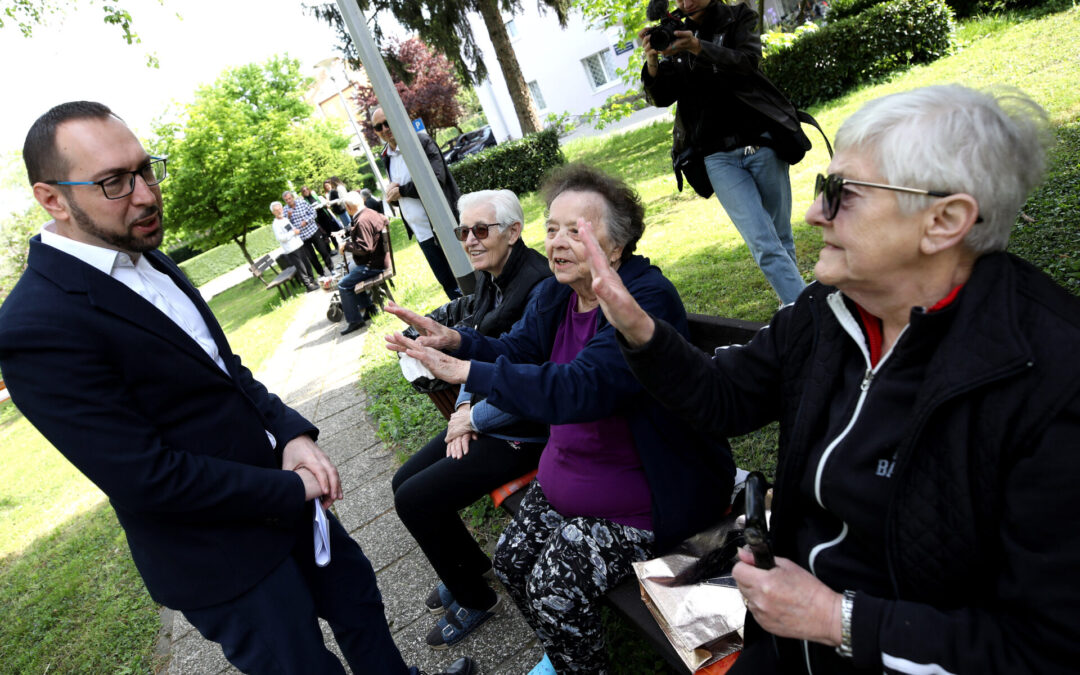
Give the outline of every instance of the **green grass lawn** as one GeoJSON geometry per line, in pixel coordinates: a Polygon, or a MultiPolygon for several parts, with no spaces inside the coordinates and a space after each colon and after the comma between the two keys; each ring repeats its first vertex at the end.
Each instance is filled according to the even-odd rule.
{"type": "MultiPolygon", "coordinates": [[[[153,643],[159,626],[155,610],[132,567],[121,530],[99,491],[65,462],[8,403],[0,405],[0,441],[8,451],[0,455],[0,581],[0,668],[3,672],[48,673],[148,672],[154,668],[153,643]]],[[[831,137],[840,123],[865,102],[885,94],[934,83],[1003,84],[1024,88],[1051,112],[1059,140],[1047,183],[1026,205],[1011,248],[1040,265],[1074,293],[1080,294],[1080,57],[1080,9],[1072,8],[1024,21],[1011,17],[972,20],[961,27],[965,49],[936,63],[910,70],[811,110],[831,137]]],[[[670,124],[657,124],[613,137],[579,140],[563,148],[569,160],[589,162],[632,182],[646,203],[648,227],[638,250],[659,265],[679,290],[689,311],[765,321],[779,304],[718,202],[676,192],[669,162],[670,124]]],[[[396,320],[382,313],[366,334],[361,376],[380,435],[405,457],[442,426],[441,417],[427,399],[403,382],[393,357],[382,347],[384,333],[401,328],[396,320]]],[[[234,348],[254,372],[272,352],[299,306],[295,301],[282,302],[253,278],[210,302],[234,348]]],[[[394,293],[401,305],[426,312],[446,301],[415,242],[406,239],[400,225],[393,227],[397,272],[394,293]]],[[[812,198],[813,175],[824,172],[829,160],[819,138],[812,137],[816,147],[792,171],[796,247],[801,269],[809,281],[821,242],[819,232],[801,220],[812,198]]],[[[775,433],[768,429],[734,441],[738,464],[771,472],[775,449],[775,433]]],[[[658,672],[655,663],[616,626],[612,630],[622,672],[658,672]]],[[[539,198],[532,193],[522,198],[526,213],[525,240],[540,251],[543,237],[543,212],[539,198]]],[[[478,532],[489,537],[500,528],[493,509],[483,502],[467,514],[478,532]]]]}

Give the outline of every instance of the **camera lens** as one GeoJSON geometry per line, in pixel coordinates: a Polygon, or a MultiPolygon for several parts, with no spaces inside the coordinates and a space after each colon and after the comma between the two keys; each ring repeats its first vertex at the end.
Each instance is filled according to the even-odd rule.
{"type": "Polygon", "coordinates": [[[673,32],[668,30],[663,26],[655,28],[649,35],[651,47],[659,52],[665,50],[670,46],[673,41],[673,32]]]}

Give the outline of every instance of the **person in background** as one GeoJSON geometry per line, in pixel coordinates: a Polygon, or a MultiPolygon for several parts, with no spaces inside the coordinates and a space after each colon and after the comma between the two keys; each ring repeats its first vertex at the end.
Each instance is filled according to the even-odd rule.
{"type": "Polygon", "coordinates": [[[334,233],[342,230],[343,228],[340,222],[334,217],[324,197],[313,193],[309,187],[305,185],[301,189],[301,197],[312,206],[316,213],[316,221],[321,231],[328,241],[334,242],[334,233]]]}
{"type": "Polygon", "coordinates": [[[348,191],[347,187],[341,179],[337,176],[332,176],[324,182],[324,197],[333,214],[340,222],[342,227],[346,228],[350,227],[350,218],[345,207],[344,198],[348,191]]]}
{"type": "MultiPolygon", "coordinates": [[[[449,426],[416,452],[395,474],[392,481],[396,512],[426,555],[441,580],[424,601],[429,612],[443,615],[425,638],[428,645],[439,650],[457,643],[493,614],[500,604],[498,595],[484,580],[491,572],[491,564],[456,512],[493,490],[536,469],[547,435],[547,425],[504,414],[479,395],[469,394],[462,387],[449,426]]],[[[464,326],[494,338],[508,331],[522,315],[540,282],[552,276],[544,257],[524,244],[521,234],[524,217],[518,197],[509,190],[488,190],[463,195],[460,200],[461,224],[455,231],[475,270],[476,292],[450,302],[427,316],[444,326],[464,326]]]]}
{"type": "MultiPolygon", "coordinates": [[[[415,186],[409,171],[382,109],[378,108],[372,114],[372,126],[377,136],[386,143],[382,157],[389,181],[386,196],[387,201],[398,205],[410,239],[415,233],[421,249],[436,279],[450,300],[461,296],[461,292],[415,186]]],[[[457,204],[460,194],[455,181],[437,145],[426,133],[419,132],[418,137],[438,182],[443,189],[445,197],[452,210],[454,218],[458,220],[457,204]]]]}
{"type": "Polygon", "coordinates": [[[594,222],[603,254],[638,301],[686,334],[688,327],[685,310],[673,285],[646,259],[634,253],[645,226],[641,200],[626,184],[588,166],[569,165],[555,171],[542,188],[547,209],[545,250],[554,278],[542,281],[521,319],[502,337],[488,337],[466,327],[448,328],[403,308],[388,305],[387,310],[418,329],[422,336],[413,341],[399,333],[387,337],[389,348],[417,358],[437,377],[483,397],[501,411],[550,426],[550,436],[539,461],[539,473],[522,500],[517,514],[500,538],[494,558],[494,570],[542,642],[547,656],[559,672],[604,673],[608,667],[597,600],[632,572],[631,564],[666,550],[717,520],[717,495],[730,495],[735,470],[729,447],[722,437],[703,437],[658,406],[633,377],[619,351],[613,326],[602,317],[579,232],[585,222],[594,222]]]}
{"type": "Polygon", "coordinates": [[[383,203],[379,200],[375,199],[370,189],[365,188],[360,191],[361,196],[363,197],[365,206],[381,214],[385,213],[383,203]]]}
{"type": "Polygon", "coordinates": [[[285,191],[281,197],[285,202],[285,215],[299,232],[303,242],[305,251],[313,267],[321,277],[331,277],[333,268],[332,254],[326,237],[319,228],[317,224],[315,211],[309,203],[303,200],[296,200],[293,191],[285,191]],[[320,254],[325,266],[319,259],[320,254]]]}
{"type": "Polygon", "coordinates": [[[272,230],[282,249],[285,257],[295,269],[298,276],[308,292],[318,290],[319,286],[314,281],[309,263],[306,256],[302,250],[303,242],[297,230],[284,215],[282,203],[276,201],[271,203],[270,210],[274,217],[272,225],[272,230]]]}
{"type": "Polygon", "coordinates": [[[636,377],[659,402],[705,433],[733,437],[778,420],[780,430],[770,536],[776,567],[759,569],[745,550],[732,572],[748,608],[744,649],[730,673],[1067,673],[1080,661],[1080,531],[1073,522],[1080,507],[1080,362],[1072,355],[1080,341],[1080,302],[1033,266],[1005,251],[1018,211],[1043,174],[1046,112],[1018,91],[987,93],[951,84],[913,90],[870,101],[840,126],[828,176],[820,175],[806,221],[821,229],[824,245],[814,271],[818,279],[747,345],[718,350],[710,360],[627,292],[597,242],[586,236],[597,293],[636,377]]]}
{"type": "Polygon", "coordinates": [[[345,195],[344,201],[352,223],[340,248],[340,255],[352,254],[354,266],[338,283],[338,289],[347,324],[340,335],[346,335],[362,328],[374,313],[375,309],[369,293],[365,291],[357,294],[354,289],[357,285],[368,279],[378,276],[391,266],[390,252],[383,242],[382,233],[388,228],[388,221],[386,217],[365,207],[359,193],[350,192],[345,195]]]}

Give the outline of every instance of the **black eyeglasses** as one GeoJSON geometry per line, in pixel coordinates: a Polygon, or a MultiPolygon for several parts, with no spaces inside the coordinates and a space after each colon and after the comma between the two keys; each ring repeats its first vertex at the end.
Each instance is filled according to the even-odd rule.
{"type": "Polygon", "coordinates": [[[453,231],[456,238],[460,241],[464,242],[468,237],[470,230],[478,240],[482,240],[487,238],[490,229],[498,227],[498,224],[491,224],[477,223],[471,227],[463,226],[455,227],[453,231]]]}
{"type": "Polygon", "coordinates": [[[377,132],[390,128],[387,121],[381,121],[383,122],[373,124],[373,129],[377,132]]]}
{"type": "Polygon", "coordinates": [[[166,158],[162,157],[151,157],[149,161],[137,170],[115,174],[98,181],[41,181],[47,184],[72,186],[87,185],[97,185],[101,187],[106,198],[112,200],[120,199],[129,195],[134,191],[136,175],[141,177],[148,187],[157,185],[167,177],[166,158]]]}
{"type": "Polygon", "coordinates": [[[833,220],[839,212],[843,193],[843,186],[848,184],[896,191],[935,197],[947,197],[954,193],[897,186],[847,179],[835,174],[825,175],[817,174],[815,188],[815,198],[824,192],[824,213],[826,220],[833,220]]]}

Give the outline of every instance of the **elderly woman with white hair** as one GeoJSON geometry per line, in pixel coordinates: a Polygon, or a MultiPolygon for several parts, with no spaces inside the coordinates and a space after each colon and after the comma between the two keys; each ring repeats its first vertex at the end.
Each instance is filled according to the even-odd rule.
{"type": "MultiPolygon", "coordinates": [[[[458,642],[490,615],[497,603],[497,595],[486,583],[492,564],[473,538],[456,512],[493,490],[536,469],[548,433],[546,425],[528,421],[503,413],[480,396],[469,394],[462,389],[448,427],[415,453],[397,472],[392,481],[396,512],[419,544],[441,580],[425,601],[426,609],[437,615],[452,607],[452,619],[444,616],[428,635],[427,643],[438,650],[458,642]]],[[[452,301],[427,316],[443,326],[472,328],[482,335],[496,337],[508,331],[522,315],[538,284],[552,275],[545,257],[525,245],[521,235],[524,217],[518,197],[510,190],[485,190],[464,195],[459,199],[460,225],[454,231],[475,270],[476,284],[475,293],[452,301]]]]}
{"type": "Polygon", "coordinates": [[[281,202],[275,201],[270,204],[270,210],[274,217],[272,225],[272,230],[281,247],[285,257],[296,270],[297,275],[305,286],[308,292],[316,290],[320,287],[315,284],[309,262],[302,249],[304,243],[298,231],[284,214],[284,208],[281,202]]]}
{"type": "Polygon", "coordinates": [[[817,279],[747,345],[718,351],[710,360],[635,304],[590,237],[590,259],[601,307],[620,333],[624,355],[636,376],[657,399],[699,428],[718,435],[737,436],[778,419],[780,435],[771,535],[776,567],[760,569],[746,550],[732,571],[748,607],[745,648],[731,673],[1074,673],[1080,658],[1080,530],[1073,521],[1080,508],[1080,363],[1074,353],[1080,342],[1080,302],[1028,263],[1004,251],[1019,209],[1043,173],[1045,112],[1020,92],[995,95],[953,85],[912,90],[870,102],[840,127],[829,175],[821,176],[806,220],[823,231],[824,247],[815,268],[817,279]]]}

